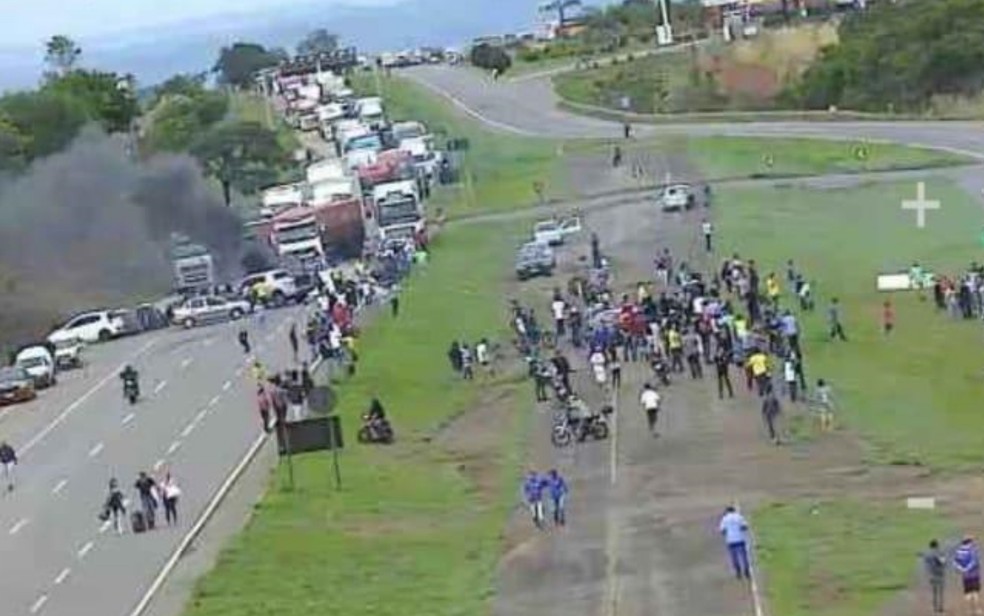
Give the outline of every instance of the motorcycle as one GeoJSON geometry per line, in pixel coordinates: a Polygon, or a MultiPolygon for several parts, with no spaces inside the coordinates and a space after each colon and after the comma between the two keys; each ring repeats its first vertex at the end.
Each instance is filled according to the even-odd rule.
{"type": "Polygon", "coordinates": [[[651,363],[651,367],[657,379],[664,386],[670,386],[669,371],[669,367],[664,358],[660,356],[653,359],[651,363]]]}
{"type": "Polygon", "coordinates": [[[384,419],[370,419],[369,415],[363,415],[363,424],[357,434],[357,440],[361,443],[368,443],[391,444],[396,437],[388,420],[384,419]]]}
{"type": "Polygon", "coordinates": [[[125,379],[123,389],[124,397],[131,405],[135,405],[140,395],[138,382],[134,379],[125,379]]]}
{"type": "Polygon", "coordinates": [[[590,437],[594,440],[603,440],[608,438],[610,432],[607,417],[613,413],[612,407],[606,405],[600,412],[592,414],[579,421],[572,421],[566,414],[562,417],[557,417],[551,432],[551,441],[554,446],[561,448],[569,446],[576,438],[580,443],[590,437]]]}

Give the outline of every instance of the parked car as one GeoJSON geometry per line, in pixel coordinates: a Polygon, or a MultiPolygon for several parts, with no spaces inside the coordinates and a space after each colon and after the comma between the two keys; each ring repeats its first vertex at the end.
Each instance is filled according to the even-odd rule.
{"type": "Polygon", "coordinates": [[[241,281],[239,287],[242,297],[248,297],[249,290],[255,286],[264,284],[270,287],[270,295],[273,305],[278,306],[284,305],[290,301],[297,299],[298,293],[297,285],[293,276],[285,270],[272,270],[253,274],[246,277],[241,281]]]}
{"type": "Polygon", "coordinates": [[[555,246],[563,244],[566,236],[580,232],[581,228],[580,218],[576,217],[546,220],[538,222],[534,227],[533,234],[533,238],[535,242],[547,244],[551,246],[555,246]]]}
{"type": "Polygon", "coordinates": [[[33,380],[36,390],[56,385],[56,363],[51,351],[45,346],[36,345],[24,348],[17,353],[13,364],[25,370],[33,380]]]}
{"type": "Polygon", "coordinates": [[[125,323],[114,311],[103,310],[79,314],[49,334],[47,340],[54,344],[67,340],[80,340],[84,342],[105,342],[122,334],[125,329],[125,323]]]}
{"type": "Polygon", "coordinates": [[[236,300],[213,296],[192,298],[173,310],[173,319],[174,323],[190,328],[203,324],[213,323],[228,320],[238,320],[247,314],[250,309],[249,303],[243,300],[236,300]]]}
{"type": "Polygon", "coordinates": [[[37,397],[33,379],[24,368],[16,366],[0,368],[0,405],[11,404],[33,400],[37,397]]]}
{"type": "Polygon", "coordinates": [[[63,370],[82,367],[83,362],[82,357],[82,351],[84,344],[76,339],[69,339],[54,344],[54,358],[56,369],[63,370]]]}
{"type": "Polygon", "coordinates": [[[669,212],[689,210],[693,208],[697,202],[691,186],[687,184],[672,184],[662,187],[657,196],[657,202],[663,212],[669,212]]]}
{"type": "Polygon", "coordinates": [[[541,275],[546,276],[551,276],[556,266],[556,260],[552,249],[547,243],[531,242],[522,246],[518,253],[516,263],[516,273],[519,280],[524,280],[541,275]]]}

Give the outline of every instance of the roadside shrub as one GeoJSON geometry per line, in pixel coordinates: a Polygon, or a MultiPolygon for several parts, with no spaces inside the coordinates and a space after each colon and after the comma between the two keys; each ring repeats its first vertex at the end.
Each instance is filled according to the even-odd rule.
{"type": "Polygon", "coordinates": [[[502,74],[512,66],[512,60],[508,53],[501,47],[485,44],[481,44],[471,49],[470,60],[473,65],[488,70],[497,70],[502,74]]]}

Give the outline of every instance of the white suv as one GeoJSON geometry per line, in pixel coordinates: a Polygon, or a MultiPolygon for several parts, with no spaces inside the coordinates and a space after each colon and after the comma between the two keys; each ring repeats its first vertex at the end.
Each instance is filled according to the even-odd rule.
{"type": "Polygon", "coordinates": [[[53,344],[74,340],[86,342],[104,342],[119,336],[124,332],[125,324],[123,320],[116,312],[106,310],[85,313],[75,316],[66,323],[49,334],[47,340],[53,344]]]}
{"type": "Polygon", "coordinates": [[[296,298],[298,291],[295,279],[287,270],[270,270],[270,271],[253,274],[244,278],[241,282],[239,288],[243,297],[248,297],[250,289],[261,284],[269,285],[272,304],[276,306],[281,306],[296,298]]]}

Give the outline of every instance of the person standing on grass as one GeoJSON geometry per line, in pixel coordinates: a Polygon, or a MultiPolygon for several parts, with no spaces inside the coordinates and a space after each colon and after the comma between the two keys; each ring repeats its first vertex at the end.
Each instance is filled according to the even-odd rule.
{"type": "Polygon", "coordinates": [[[475,357],[482,371],[492,374],[493,370],[491,369],[490,352],[489,344],[487,338],[483,338],[475,345],[475,357]]]}
{"type": "Polygon", "coordinates": [[[568,492],[568,487],[563,477],[555,469],[550,470],[546,479],[553,507],[552,512],[554,524],[558,526],[564,526],[566,523],[566,499],[568,492]]]}
{"type": "Polygon", "coordinates": [[[732,506],[727,506],[719,524],[719,531],[723,536],[733,569],[737,578],[751,579],[747,545],[748,524],[741,514],[732,506]]]}
{"type": "Polygon", "coordinates": [[[971,614],[978,616],[982,614],[980,603],[980,559],[978,549],[973,539],[969,536],[964,538],[954,552],[952,559],[954,566],[961,576],[965,600],[971,614]]]}
{"type": "Polygon", "coordinates": [[[823,379],[817,380],[816,401],[819,415],[821,431],[831,431],[833,424],[833,418],[834,406],[832,389],[828,383],[823,379]]]}
{"type": "Polygon", "coordinates": [[[838,337],[841,341],[847,341],[841,319],[840,304],[838,298],[834,297],[831,300],[828,310],[829,338],[833,340],[838,337]]]}
{"type": "Polygon", "coordinates": [[[932,597],[932,608],[934,614],[944,614],[944,589],[946,565],[946,557],[937,540],[933,539],[929,543],[928,550],[920,554],[931,589],[932,597]]]}
{"type": "Polygon", "coordinates": [[[658,437],[658,433],[656,429],[661,400],[660,394],[647,382],[644,386],[640,396],[640,403],[645,413],[649,430],[654,437],[658,437]]]}
{"type": "Polygon", "coordinates": [[[462,370],[462,377],[466,380],[473,380],[474,376],[473,363],[473,357],[471,349],[467,344],[462,344],[460,347],[460,351],[462,370]]]}
{"type": "Polygon", "coordinates": [[[392,316],[395,318],[399,316],[400,303],[398,294],[394,293],[390,298],[390,307],[392,316]]]}
{"type": "Polygon", "coordinates": [[[882,328],[884,335],[888,335],[894,330],[895,315],[891,300],[887,299],[883,302],[882,311],[882,328]]]}
{"type": "Polygon", "coordinates": [[[16,453],[12,446],[5,441],[0,444],[0,465],[2,465],[4,479],[7,485],[7,491],[10,492],[14,490],[15,482],[15,471],[18,461],[16,453]]]}
{"type": "Polygon", "coordinates": [[[712,240],[713,228],[711,222],[705,218],[702,220],[701,227],[702,234],[704,238],[706,252],[711,253],[712,251],[712,240]]]}
{"type": "Polygon", "coordinates": [[[542,529],[544,518],[543,494],[546,483],[544,480],[536,471],[530,470],[525,479],[522,487],[524,500],[530,511],[533,522],[536,528],[542,529]]]}
{"type": "Polygon", "coordinates": [[[771,386],[762,403],[762,415],[770,440],[776,445],[780,445],[780,440],[776,425],[781,411],[780,403],[771,386]]]}
{"type": "Polygon", "coordinates": [[[780,320],[780,327],[783,335],[790,349],[797,354],[801,352],[799,339],[800,335],[798,322],[795,316],[789,310],[785,310],[780,320]]]}
{"type": "Polygon", "coordinates": [[[716,370],[719,399],[723,399],[725,389],[727,390],[729,398],[734,398],[734,393],[729,374],[730,364],[731,363],[729,354],[724,347],[719,347],[714,357],[714,362],[716,370]]]}

